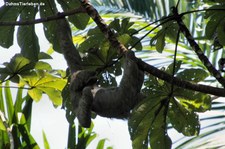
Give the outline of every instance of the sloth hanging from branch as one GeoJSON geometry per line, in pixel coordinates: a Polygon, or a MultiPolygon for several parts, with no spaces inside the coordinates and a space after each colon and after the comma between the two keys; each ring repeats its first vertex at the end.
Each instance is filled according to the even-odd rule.
{"type": "Polygon", "coordinates": [[[119,86],[117,87],[101,88],[96,85],[97,79],[95,71],[83,70],[81,58],[78,51],[73,44],[72,40],[71,31],[70,27],[66,19],[58,20],[58,37],[60,41],[60,47],[66,60],[71,73],[70,88],[70,95],[71,101],[73,105],[73,111],[76,115],[81,126],[86,127],[90,127],[91,121],[91,112],[95,112],[96,114],[104,117],[113,118],[117,118],[121,119],[128,118],[130,112],[144,97],[140,92],[144,79],[144,72],[138,68],[137,63],[137,59],[132,51],[128,51],[125,53],[124,70],[123,76],[119,86]]]}

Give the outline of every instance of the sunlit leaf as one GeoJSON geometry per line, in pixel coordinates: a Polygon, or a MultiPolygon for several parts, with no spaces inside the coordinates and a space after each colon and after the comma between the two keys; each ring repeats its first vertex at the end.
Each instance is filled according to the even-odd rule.
{"type": "Polygon", "coordinates": [[[34,74],[31,76],[24,76],[21,81],[20,84],[21,85],[27,85],[31,87],[31,88],[32,89],[28,90],[28,94],[32,97],[33,100],[38,101],[41,99],[42,95],[42,93],[46,93],[52,101],[54,105],[61,105],[62,101],[61,92],[64,87],[66,83],[66,80],[62,79],[47,73],[42,71],[37,72],[39,73],[34,74]]]}
{"type": "Polygon", "coordinates": [[[44,131],[42,131],[42,134],[44,142],[44,148],[46,149],[50,149],[50,146],[47,139],[46,135],[44,131]]]}
{"type": "Polygon", "coordinates": [[[98,149],[104,149],[106,139],[105,141],[105,139],[101,139],[98,143],[97,147],[95,148],[98,149]]]}
{"type": "Polygon", "coordinates": [[[181,104],[188,109],[192,111],[199,112],[204,112],[211,109],[211,97],[209,95],[197,92],[196,92],[189,90],[179,88],[175,90],[174,95],[175,96],[179,99],[180,103],[181,104]]]}
{"type": "Polygon", "coordinates": [[[31,98],[37,102],[41,99],[42,95],[42,91],[36,88],[34,88],[30,90],[29,89],[28,93],[31,97],[31,98]]]}
{"type": "Polygon", "coordinates": [[[13,99],[10,87],[9,88],[10,84],[9,86],[9,82],[8,80],[5,84],[6,88],[4,88],[5,97],[6,105],[5,107],[7,111],[8,118],[9,124],[12,124],[14,112],[14,108],[13,99]]]}
{"type": "Polygon", "coordinates": [[[120,36],[119,35],[118,39],[123,45],[127,45],[131,40],[131,38],[128,34],[124,34],[120,36]]]}
{"type": "Polygon", "coordinates": [[[0,119],[0,130],[2,131],[6,131],[6,129],[1,118],[0,119]]]}
{"type": "Polygon", "coordinates": [[[77,35],[72,37],[73,43],[80,44],[86,40],[86,37],[81,35],[77,35]]]}
{"type": "Polygon", "coordinates": [[[50,64],[46,62],[40,61],[38,61],[35,66],[35,69],[40,70],[49,70],[47,71],[52,70],[52,68],[50,64]]]}

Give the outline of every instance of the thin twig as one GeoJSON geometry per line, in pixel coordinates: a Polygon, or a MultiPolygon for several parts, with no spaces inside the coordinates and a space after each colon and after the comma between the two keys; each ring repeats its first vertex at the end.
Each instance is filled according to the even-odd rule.
{"type": "Polygon", "coordinates": [[[172,96],[174,88],[174,80],[176,65],[176,61],[177,51],[178,43],[179,43],[180,29],[179,29],[177,33],[177,35],[175,47],[174,55],[173,66],[172,74],[173,78],[172,76],[171,90],[170,96],[172,96]]]}
{"type": "Polygon", "coordinates": [[[0,22],[0,26],[11,26],[20,25],[18,26],[25,25],[31,25],[40,23],[47,22],[60,19],[65,17],[68,16],[80,13],[85,13],[85,10],[81,7],[68,11],[60,13],[59,13],[56,15],[51,16],[44,18],[34,19],[36,20],[20,21],[10,22],[4,21],[0,22]]]}

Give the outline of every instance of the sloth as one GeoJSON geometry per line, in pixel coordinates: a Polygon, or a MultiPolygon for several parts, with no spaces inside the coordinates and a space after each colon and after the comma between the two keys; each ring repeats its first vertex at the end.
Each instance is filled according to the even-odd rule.
{"type": "Polygon", "coordinates": [[[79,122],[81,126],[88,128],[91,124],[91,113],[93,112],[103,117],[112,118],[125,119],[129,117],[131,111],[144,97],[140,92],[143,84],[144,78],[144,72],[138,68],[137,62],[138,60],[135,56],[134,51],[128,51],[125,53],[124,70],[122,78],[120,83],[118,87],[110,87],[106,88],[98,87],[96,82],[97,82],[96,71],[84,70],[81,68],[82,64],[81,59],[79,53],[76,48],[73,44],[71,36],[71,31],[68,23],[65,18],[60,20],[58,20],[58,36],[60,44],[61,49],[69,67],[71,73],[70,88],[71,101],[73,106],[73,111],[77,116],[79,122]]]}
{"type": "Polygon", "coordinates": [[[103,117],[123,119],[128,118],[132,109],[143,99],[143,95],[140,93],[144,79],[144,72],[138,68],[136,61],[135,56],[133,51],[129,51],[125,54],[124,71],[123,76],[121,80],[120,85],[117,87],[101,88],[96,86],[95,82],[96,80],[94,72],[84,70],[77,73],[71,80],[71,91],[73,91],[72,97],[73,101],[78,101],[77,98],[79,98],[79,102],[75,105],[78,120],[80,124],[84,127],[90,127],[91,121],[91,113],[92,111],[99,115],[103,117]],[[82,89],[80,85],[78,88],[78,84],[81,85],[85,85],[82,89]]]}

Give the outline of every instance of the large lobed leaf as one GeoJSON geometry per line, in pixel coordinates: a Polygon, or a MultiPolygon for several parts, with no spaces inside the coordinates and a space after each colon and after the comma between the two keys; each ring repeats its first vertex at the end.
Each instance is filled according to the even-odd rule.
{"type": "Polygon", "coordinates": [[[177,37],[178,27],[178,26],[173,19],[171,22],[170,20],[166,20],[162,22],[162,29],[158,31],[156,35],[150,40],[150,44],[151,46],[155,45],[156,49],[159,53],[162,53],[166,44],[166,40],[165,40],[167,36],[172,42],[175,42],[177,37]]]}
{"type": "Polygon", "coordinates": [[[218,38],[218,40],[221,45],[225,46],[225,37],[224,39],[225,33],[224,27],[225,23],[225,16],[224,12],[225,4],[220,4],[222,5],[215,5],[209,8],[209,9],[205,14],[205,18],[208,18],[209,20],[206,26],[205,33],[206,31],[206,38],[209,39],[213,39],[216,35],[218,38]],[[209,10],[211,9],[219,9],[217,10],[209,10]]]}
{"type": "MultiPolygon", "coordinates": [[[[19,26],[17,35],[18,45],[20,46],[21,50],[21,54],[25,57],[33,61],[37,61],[38,59],[38,55],[40,51],[39,42],[38,43],[38,38],[35,32],[35,26],[33,25],[25,25],[23,26],[19,26]]],[[[20,21],[24,21],[35,20],[35,17],[38,10],[37,7],[26,7],[21,13],[20,17],[20,21]]]]}
{"type": "Polygon", "coordinates": [[[25,76],[24,75],[21,79],[20,86],[28,85],[31,89],[28,90],[28,94],[32,97],[33,100],[38,101],[41,99],[42,95],[42,93],[46,93],[54,105],[58,106],[62,104],[62,100],[61,93],[62,90],[66,84],[66,80],[52,75],[41,70],[40,71],[34,72],[32,74],[25,76]]]}
{"type": "MultiPolygon", "coordinates": [[[[4,5],[0,8],[0,21],[3,22],[5,21],[10,22],[15,22],[20,13],[23,8],[24,7],[16,6],[11,7],[4,5]]],[[[9,48],[13,43],[13,38],[15,27],[16,26],[0,26],[0,46],[1,46],[5,48],[9,48]]],[[[12,2],[20,2],[19,0],[15,0],[12,2]]],[[[8,2],[13,1],[11,0],[8,2]]]]}
{"type": "MultiPolygon", "coordinates": [[[[167,133],[167,126],[170,122],[173,127],[179,132],[183,133],[183,135],[188,136],[199,135],[200,125],[198,116],[195,112],[204,112],[211,108],[211,99],[209,95],[180,88],[174,86],[174,91],[171,96],[171,85],[156,78],[150,75],[149,79],[145,83],[146,88],[143,91],[148,97],[138,106],[132,111],[132,114],[129,120],[129,129],[131,137],[133,144],[133,148],[137,149],[142,148],[147,148],[150,142],[151,148],[171,148],[171,141],[167,133]]],[[[190,81],[196,82],[203,81],[208,75],[204,70],[200,69],[186,69],[180,72],[179,69],[181,65],[180,61],[176,62],[175,72],[177,73],[177,77],[190,81]]],[[[171,64],[166,70],[167,73],[172,73],[173,64],[171,64]]]]}
{"type": "MultiPolygon", "coordinates": [[[[85,13],[81,14],[83,13],[78,13],[80,14],[76,14],[68,17],[69,21],[73,23],[75,26],[77,28],[82,30],[85,29],[85,28],[89,21],[90,17],[85,13]]],[[[57,0],[57,1],[61,6],[63,9],[63,11],[66,11],[78,8],[80,6],[80,2],[77,0],[57,0]]]]}
{"type": "MultiPolygon", "coordinates": [[[[0,79],[3,83],[6,79],[9,79],[14,82],[18,83],[19,81],[19,77],[25,75],[29,75],[29,74],[33,69],[40,70],[52,70],[51,66],[48,63],[41,61],[36,62],[36,63],[26,58],[20,54],[16,54],[11,58],[10,62],[8,62],[4,63],[5,68],[0,68],[0,79]]],[[[50,58],[47,54],[43,53],[39,53],[38,57],[41,59],[48,59],[50,58]]]]}
{"type": "Polygon", "coordinates": [[[144,103],[139,106],[135,109],[128,122],[129,126],[129,130],[131,137],[132,141],[132,145],[134,149],[144,148],[148,148],[148,141],[150,136],[150,143],[152,148],[170,148],[171,146],[171,141],[166,132],[166,113],[167,105],[163,105],[164,101],[167,98],[164,96],[156,95],[156,96],[149,98],[146,99],[144,103]]]}
{"type": "Polygon", "coordinates": [[[169,113],[169,118],[172,125],[176,130],[186,136],[189,136],[198,135],[200,130],[200,125],[198,117],[199,116],[195,113],[190,111],[185,108],[174,99],[173,100],[173,101],[170,108],[169,113]]]}
{"type": "Polygon", "coordinates": [[[4,63],[5,67],[6,68],[0,68],[0,74],[1,72],[0,77],[1,81],[4,81],[7,77],[10,78],[11,81],[16,82],[18,83],[19,81],[19,75],[27,74],[30,70],[34,68],[35,63],[33,63],[28,59],[24,57],[20,54],[16,54],[16,55],[12,57],[9,63],[4,63]]]}

